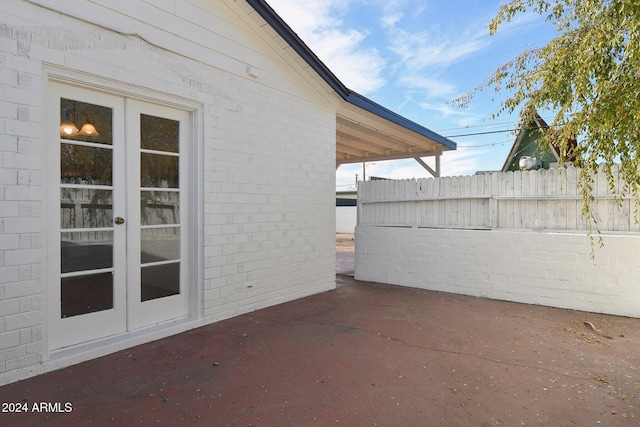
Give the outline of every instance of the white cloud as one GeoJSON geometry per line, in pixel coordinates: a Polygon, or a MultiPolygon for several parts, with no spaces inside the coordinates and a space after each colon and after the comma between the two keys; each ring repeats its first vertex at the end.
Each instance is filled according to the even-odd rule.
{"type": "Polygon", "coordinates": [[[456,151],[444,152],[441,164],[442,169],[441,174],[443,176],[451,176],[472,175],[479,170],[496,169],[494,165],[485,166],[482,162],[483,155],[487,153],[487,150],[470,147],[459,147],[456,151]]]}
{"type": "Polygon", "coordinates": [[[404,14],[400,12],[397,12],[393,13],[387,14],[382,18],[381,22],[383,27],[392,27],[399,21],[403,18],[404,14]]]}
{"type": "MultiPolygon", "coordinates": [[[[367,177],[376,176],[391,179],[412,179],[429,178],[433,177],[429,172],[413,159],[408,159],[404,160],[399,160],[368,163],[366,166],[367,177]]],[[[445,152],[441,160],[441,176],[449,176],[472,175],[477,171],[482,169],[481,157],[486,152],[482,149],[462,148],[458,150],[450,152],[445,152]]],[[[421,159],[435,170],[435,162],[434,158],[428,157],[421,159]]]]}
{"type": "MultiPolygon", "coordinates": [[[[464,110],[453,108],[450,101],[475,85],[480,67],[491,54],[491,49],[501,37],[488,37],[486,24],[489,20],[464,11],[444,10],[450,14],[442,18],[443,5],[411,0],[266,0],[346,86],[365,95],[374,94],[378,102],[403,114],[444,135],[465,133],[461,128],[474,125],[496,107],[495,102],[477,96],[475,104],[464,110]],[[436,128],[449,129],[443,133],[436,128]]],[[[467,137],[457,151],[445,153],[441,162],[442,176],[474,174],[477,170],[499,169],[503,160],[501,150],[482,141],[468,142],[467,137]]],[[[367,163],[366,175],[400,179],[431,177],[429,173],[413,159],[367,163]]],[[[342,166],[335,172],[337,189],[345,189],[354,184],[356,173],[362,179],[362,163],[342,166]]],[[[508,41],[521,31],[509,31],[524,27],[525,31],[535,27],[527,20],[505,27],[504,36],[508,41]]],[[[430,164],[434,164],[433,158],[424,158],[430,164]]]]}
{"type": "Polygon", "coordinates": [[[444,103],[426,102],[420,102],[420,107],[424,110],[432,111],[436,112],[445,117],[454,116],[459,116],[467,119],[468,120],[478,120],[478,117],[470,117],[469,113],[456,107],[452,107],[450,103],[444,103]]]}
{"type": "MultiPolygon", "coordinates": [[[[390,179],[417,179],[434,177],[429,172],[413,159],[379,161],[366,163],[366,179],[369,180],[372,176],[390,179]]],[[[441,161],[441,176],[449,176],[470,175],[479,170],[488,169],[483,167],[481,159],[486,150],[475,148],[463,148],[453,152],[446,152],[441,161]]],[[[362,163],[342,165],[336,172],[336,183],[338,189],[346,190],[355,183],[355,174],[362,181],[363,171],[362,163]]],[[[433,157],[426,157],[421,159],[435,170],[435,161],[433,157]]]]}
{"type": "Polygon", "coordinates": [[[473,38],[465,40],[457,39],[458,35],[455,38],[446,36],[436,37],[429,32],[409,33],[404,30],[396,29],[392,41],[392,48],[397,54],[401,56],[402,61],[409,70],[422,70],[427,68],[434,70],[443,68],[482,49],[486,45],[485,39],[473,38]]]}
{"type": "Polygon", "coordinates": [[[452,94],[456,92],[456,86],[452,83],[435,75],[430,75],[425,73],[411,72],[406,72],[400,77],[399,82],[403,87],[422,91],[421,98],[425,96],[430,99],[436,97],[443,97],[450,98],[452,94]]]}
{"type": "Polygon", "coordinates": [[[341,17],[350,1],[328,0],[321,1],[307,0],[268,0],[269,5],[276,11],[276,13],[302,37],[307,37],[317,30],[324,28],[330,28],[341,25],[341,17]]]}
{"type": "MultiPolygon", "coordinates": [[[[381,12],[381,17],[380,22],[383,28],[391,28],[395,26],[399,21],[405,17],[405,12],[406,8],[405,6],[406,0],[381,0],[376,6],[380,8],[381,12]]],[[[412,7],[412,10],[415,10],[415,7],[412,7]]]]}
{"type": "Polygon", "coordinates": [[[368,33],[351,28],[345,28],[341,18],[350,5],[349,1],[343,0],[325,0],[321,1],[307,0],[268,0],[268,2],[283,19],[344,84],[351,89],[364,94],[372,92],[384,85],[385,81],[381,74],[384,61],[377,49],[364,47],[362,43],[368,33]]]}
{"type": "MultiPolygon", "coordinates": [[[[408,159],[406,160],[401,160],[377,162],[373,165],[367,166],[368,176],[376,176],[391,179],[413,179],[428,178],[433,176],[429,172],[413,159],[408,159]]],[[[422,159],[433,168],[435,169],[435,164],[430,164],[431,159],[427,158],[422,159]]]]}
{"type": "MultiPolygon", "coordinates": [[[[394,20],[393,24],[385,27],[387,34],[387,50],[397,57],[388,73],[393,75],[397,86],[401,87],[410,96],[416,99],[423,109],[451,115],[451,110],[433,109],[434,102],[449,102],[460,93],[459,81],[448,73],[454,66],[478,54],[490,43],[486,35],[486,30],[478,25],[461,26],[442,26],[437,23],[428,27],[428,31],[420,22],[429,19],[429,4],[421,10],[410,9],[414,14],[402,20],[394,20]],[[428,104],[422,101],[429,100],[428,104]]],[[[407,10],[408,6],[397,0],[392,7],[407,10]]]]}

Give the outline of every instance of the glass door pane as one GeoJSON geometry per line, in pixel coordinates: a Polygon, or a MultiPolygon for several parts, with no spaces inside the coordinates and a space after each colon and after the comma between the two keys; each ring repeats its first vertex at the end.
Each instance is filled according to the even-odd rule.
{"type": "Polygon", "coordinates": [[[60,98],[60,240],[61,262],[60,317],[64,318],[111,309],[114,305],[113,260],[113,174],[112,109],[71,99],[60,98]]]}
{"type": "Polygon", "coordinates": [[[141,302],[148,301],[180,294],[180,147],[180,121],[144,114],[140,114],[140,186],[141,226],[140,234],[141,266],[140,298],[141,302]]]}
{"type": "Polygon", "coordinates": [[[130,250],[128,258],[128,293],[129,329],[133,330],[186,317],[190,312],[190,303],[187,234],[189,213],[188,192],[188,166],[190,114],[185,111],[161,105],[127,99],[127,142],[128,167],[127,176],[131,178],[127,185],[128,192],[127,199],[128,221],[127,246],[130,250]]]}
{"type": "Polygon", "coordinates": [[[89,89],[50,80],[47,87],[47,111],[54,113],[45,115],[47,133],[45,148],[48,163],[45,200],[47,207],[46,226],[48,263],[47,318],[48,349],[52,352],[126,332],[126,262],[127,256],[126,225],[115,226],[117,217],[126,217],[125,140],[124,126],[125,108],[124,98],[89,89]]]}

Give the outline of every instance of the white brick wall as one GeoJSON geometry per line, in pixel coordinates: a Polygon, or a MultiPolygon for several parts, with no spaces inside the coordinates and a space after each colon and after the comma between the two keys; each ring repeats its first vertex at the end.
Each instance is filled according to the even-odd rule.
{"type": "Polygon", "coordinates": [[[0,372],[24,368],[42,360],[42,265],[43,261],[42,240],[42,186],[41,131],[39,126],[41,97],[41,71],[38,61],[29,58],[23,44],[29,33],[9,25],[10,19],[0,19],[0,98],[0,191],[0,372]]]}
{"type": "Polygon", "coordinates": [[[356,279],[525,303],[634,317],[640,317],[640,264],[636,255],[640,252],[640,235],[603,235],[604,248],[595,247],[595,258],[591,258],[591,242],[586,234],[491,230],[483,231],[358,225],[356,229],[356,279]]]}
{"type": "MultiPolygon", "coordinates": [[[[248,91],[242,94],[231,110],[222,108],[219,112],[223,126],[215,131],[217,138],[233,140],[208,149],[206,170],[215,171],[207,175],[205,193],[211,197],[206,198],[205,237],[209,245],[205,255],[205,317],[219,319],[304,295],[327,289],[327,285],[334,282],[334,235],[325,231],[334,227],[333,197],[328,190],[334,187],[334,177],[327,173],[328,164],[335,161],[335,113],[305,102],[292,100],[262,91],[254,93],[248,91]]],[[[237,91],[247,90],[236,82],[237,91]]]]}
{"type": "MultiPolygon", "coordinates": [[[[65,365],[61,360],[48,366],[45,315],[47,286],[55,286],[55,279],[42,274],[47,270],[46,250],[55,250],[57,242],[46,244],[43,213],[56,207],[43,205],[48,183],[56,181],[46,174],[46,161],[43,157],[42,124],[49,113],[43,103],[46,96],[46,70],[51,64],[109,88],[113,81],[120,91],[130,89],[136,93],[161,94],[199,103],[198,122],[199,140],[193,145],[202,167],[193,206],[198,212],[202,258],[196,260],[201,269],[193,276],[202,281],[193,285],[201,311],[194,312],[194,325],[218,320],[335,287],[335,184],[335,107],[293,68],[259,36],[260,31],[233,14],[239,11],[233,1],[189,1],[175,6],[185,12],[162,26],[178,33],[198,30],[196,41],[172,36],[142,22],[148,3],[133,1],[130,10],[109,28],[74,18],[89,15],[108,23],[108,14],[94,13],[100,2],[78,2],[71,16],[19,0],[5,0],[0,14],[0,384],[65,365]],[[260,69],[260,79],[246,76],[247,63],[260,69]],[[186,20],[185,15],[199,21],[197,26],[186,20]],[[227,34],[216,34],[222,28],[227,34]],[[144,40],[133,34],[144,34],[144,40]]],[[[65,8],[64,2],[41,0],[53,7],[65,8]]]]}
{"type": "Polygon", "coordinates": [[[357,220],[357,207],[353,206],[336,206],[336,233],[354,233],[357,220]]]}

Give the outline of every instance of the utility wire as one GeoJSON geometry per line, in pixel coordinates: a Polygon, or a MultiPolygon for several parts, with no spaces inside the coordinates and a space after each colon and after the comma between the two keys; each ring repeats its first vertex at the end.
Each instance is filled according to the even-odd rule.
{"type": "Polygon", "coordinates": [[[452,131],[463,130],[467,129],[485,127],[503,125],[513,125],[514,121],[507,121],[490,123],[478,124],[474,124],[454,127],[448,128],[443,128],[435,131],[441,134],[447,131],[452,131]]]}
{"type": "MultiPolygon", "coordinates": [[[[525,129],[526,128],[516,128],[512,129],[506,129],[502,130],[490,131],[471,133],[452,135],[445,136],[445,138],[461,137],[478,135],[491,134],[499,133],[512,132],[521,131],[525,129]]],[[[527,128],[533,130],[544,129],[543,127],[537,126],[535,127],[534,127],[527,128]]]]}
{"type": "Polygon", "coordinates": [[[491,143],[475,145],[457,145],[457,148],[475,148],[493,146],[503,145],[507,143],[511,142],[511,140],[502,140],[504,141],[499,141],[491,143]]]}
{"type": "MultiPolygon", "coordinates": [[[[444,134],[447,131],[454,131],[471,129],[494,126],[503,125],[514,125],[513,121],[504,121],[506,122],[484,123],[486,124],[460,126],[456,127],[447,128],[439,129],[438,130],[434,129],[433,130],[440,134],[444,134]]],[[[542,119],[548,122],[553,120],[552,118],[544,117],[542,119]]],[[[520,130],[518,127],[513,130],[520,130]]],[[[446,137],[452,137],[456,135],[454,135],[446,137]]],[[[500,130],[499,133],[504,131],[500,130]]],[[[469,134],[463,134],[464,136],[469,134]]]]}
{"type": "MultiPolygon", "coordinates": [[[[522,131],[524,128],[516,128],[514,129],[509,129],[493,131],[482,132],[463,134],[446,136],[446,138],[461,137],[479,135],[492,134],[509,132],[522,131]]],[[[463,148],[471,148],[491,146],[500,145],[504,145],[507,141],[503,141],[501,142],[497,142],[479,145],[459,145],[456,147],[463,148]]],[[[538,126],[534,128],[531,128],[532,130],[543,129],[542,127],[538,126]]]]}
{"type": "Polygon", "coordinates": [[[522,130],[521,128],[517,128],[515,129],[510,129],[491,131],[481,132],[462,134],[444,136],[447,138],[471,136],[479,135],[492,134],[509,132],[513,132],[522,130]]]}

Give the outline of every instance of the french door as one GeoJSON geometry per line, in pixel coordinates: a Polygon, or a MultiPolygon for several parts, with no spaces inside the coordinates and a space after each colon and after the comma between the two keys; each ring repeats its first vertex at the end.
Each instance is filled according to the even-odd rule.
{"type": "Polygon", "coordinates": [[[60,119],[49,127],[56,134],[48,163],[52,206],[48,227],[56,230],[48,251],[55,276],[49,282],[49,343],[52,350],[88,342],[189,316],[188,207],[189,113],[182,110],[53,82],[50,86],[49,108],[60,119]]]}

